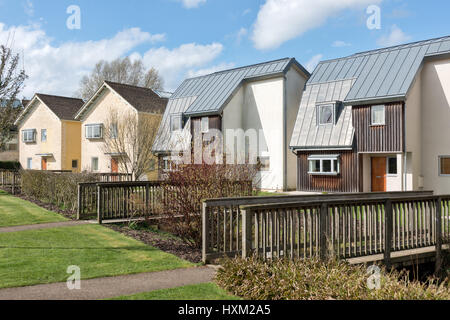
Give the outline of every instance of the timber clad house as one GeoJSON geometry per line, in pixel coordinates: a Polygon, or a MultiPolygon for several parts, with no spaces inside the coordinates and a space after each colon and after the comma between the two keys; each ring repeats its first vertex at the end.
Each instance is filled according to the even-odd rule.
{"type": "Polygon", "coordinates": [[[348,57],[319,63],[306,85],[290,143],[290,147],[297,157],[297,190],[305,191],[352,192],[434,190],[438,195],[450,191],[450,37],[430,40],[360,53],[348,57]]]}
{"type": "MultiPolygon", "coordinates": [[[[88,100],[75,115],[75,119],[82,123],[82,132],[80,133],[81,145],[82,171],[98,173],[126,173],[120,165],[119,158],[129,156],[126,154],[119,154],[115,152],[108,152],[105,148],[105,135],[112,133],[108,131],[117,131],[118,123],[110,123],[116,128],[107,128],[107,124],[112,120],[111,115],[116,113],[118,121],[119,120],[129,116],[136,116],[138,120],[145,117],[151,117],[154,121],[157,129],[167,104],[169,93],[159,91],[156,93],[151,89],[105,81],[89,101],[88,100]]],[[[147,173],[147,179],[157,179],[157,169],[156,171],[147,173]]]]}
{"type": "Polygon", "coordinates": [[[166,171],[173,169],[172,165],[179,161],[174,153],[191,149],[192,136],[207,134],[212,128],[222,132],[224,137],[223,143],[225,156],[235,159],[241,156],[237,153],[244,152],[247,156],[250,151],[246,143],[235,149],[235,142],[227,138],[226,133],[231,130],[245,132],[253,129],[258,131],[258,150],[253,150],[262,166],[255,183],[259,188],[277,190],[295,189],[296,158],[289,149],[289,142],[305,84],[310,75],[294,58],[287,58],[224,71],[185,80],[170,98],[152,150],[158,155],[160,166],[160,178],[163,178],[166,171]]]}
{"type": "Polygon", "coordinates": [[[55,171],[68,170],[76,172],[80,172],[80,166],[81,156],[80,152],[81,144],[81,123],[73,118],[84,102],[80,99],[40,94],[36,94],[31,101],[27,104],[15,123],[18,128],[19,138],[19,160],[22,168],[32,170],[51,170],[55,171]]]}

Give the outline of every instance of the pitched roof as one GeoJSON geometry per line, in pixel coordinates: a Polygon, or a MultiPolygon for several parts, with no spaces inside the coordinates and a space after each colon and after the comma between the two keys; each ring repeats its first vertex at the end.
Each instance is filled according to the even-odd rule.
{"type": "Polygon", "coordinates": [[[174,93],[158,90],[152,90],[161,98],[165,98],[169,99],[172,95],[174,93]]]}
{"type": "Polygon", "coordinates": [[[140,112],[159,113],[163,113],[166,107],[168,100],[167,98],[162,98],[151,89],[147,88],[134,86],[130,85],[117,83],[108,81],[104,82],[109,86],[127,101],[131,105],[140,112]]]}
{"type": "MultiPolygon", "coordinates": [[[[256,80],[281,75],[289,70],[291,66],[295,65],[307,78],[311,75],[293,58],[287,58],[228,70],[227,70],[185,80],[172,95],[169,101],[158,131],[153,148],[154,152],[163,152],[174,150],[174,145],[179,145],[179,141],[174,141],[170,131],[170,118],[172,114],[182,114],[186,116],[196,116],[220,113],[235,93],[242,85],[246,81],[256,80]]],[[[188,121],[186,127],[190,126],[188,121]]]]}
{"type": "Polygon", "coordinates": [[[355,79],[355,83],[350,90],[344,100],[345,104],[355,104],[363,101],[404,98],[407,94],[413,82],[415,77],[423,62],[424,58],[444,54],[450,52],[450,36],[422,41],[391,47],[359,53],[339,59],[323,61],[319,63],[312,75],[307,84],[309,85],[341,80],[355,79]]]}
{"type": "Polygon", "coordinates": [[[354,54],[348,57],[320,62],[307,83],[301,103],[291,139],[290,147],[294,149],[344,149],[352,147],[354,138],[354,129],[352,123],[351,106],[376,102],[383,103],[391,101],[397,101],[405,99],[412,84],[425,59],[431,57],[450,53],[450,36],[441,38],[417,42],[354,54]],[[335,125],[318,126],[316,118],[316,106],[321,103],[339,101],[344,102],[335,125]]]}
{"type": "Polygon", "coordinates": [[[286,58],[243,67],[218,72],[185,80],[170,98],[177,99],[196,96],[198,98],[189,105],[184,105],[183,112],[187,115],[212,114],[219,113],[226,104],[235,91],[241,86],[244,81],[254,79],[273,76],[287,72],[292,64],[295,64],[308,78],[310,74],[293,58],[286,58]]]}
{"type": "Polygon", "coordinates": [[[36,96],[50,109],[62,120],[74,120],[74,116],[84,103],[81,99],[49,95],[37,93],[36,96]]]}

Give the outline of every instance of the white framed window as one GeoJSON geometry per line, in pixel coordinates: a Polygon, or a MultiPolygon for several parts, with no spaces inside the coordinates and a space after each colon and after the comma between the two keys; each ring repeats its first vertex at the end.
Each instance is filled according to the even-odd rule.
{"type": "Polygon", "coordinates": [[[309,174],[316,175],[338,175],[340,172],[340,159],[339,155],[313,155],[308,158],[309,166],[309,174]]]}
{"type": "Polygon", "coordinates": [[[450,156],[439,156],[439,176],[450,176],[450,156]]]}
{"type": "Polygon", "coordinates": [[[113,123],[111,124],[110,133],[110,137],[113,139],[117,139],[118,135],[118,127],[117,123],[113,123]]]}
{"type": "Polygon", "coordinates": [[[22,139],[24,143],[31,143],[36,142],[36,130],[34,129],[30,129],[28,130],[23,130],[22,133],[22,139]]]}
{"type": "Polygon", "coordinates": [[[317,106],[317,110],[318,124],[321,125],[325,125],[334,124],[335,120],[335,104],[328,104],[324,105],[319,105],[317,106]]]}
{"type": "Polygon", "coordinates": [[[32,158],[27,158],[27,169],[30,170],[32,169],[32,158]]]}
{"type": "Polygon", "coordinates": [[[94,157],[92,158],[91,159],[91,170],[94,171],[98,171],[99,163],[98,157],[94,157]]]}
{"type": "Polygon", "coordinates": [[[41,132],[41,142],[46,142],[47,140],[47,129],[42,129],[41,132]]]}
{"type": "Polygon", "coordinates": [[[384,125],[385,125],[385,105],[376,105],[371,107],[371,125],[375,126],[384,125]]]}
{"type": "Polygon", "coordinates": [[[209,118],[207,117],[202,117],[201,120],[201,132],[203,133],[207,133],[209,130],[209,118]]]}
{"type": "Polygon", "coordinates": [[[388,157],[387,160],[387,174],[393,176],[397,175],[398,173],[397,157],[388,157]]]}
{"type": "Polygon", "coordinates": [[[88,139],[101,139],[103,136],[103,125],[101,124],[92,124],[90,125],[86,125],[85,128],[85,137],[88,139]]]}
{"type": "Polygon", "coordinates": [[[182,115],[180,114],[172,114],[170,118],[170,124],[171,132],[179,131],[183,129],[182,122],[182,115]]]}

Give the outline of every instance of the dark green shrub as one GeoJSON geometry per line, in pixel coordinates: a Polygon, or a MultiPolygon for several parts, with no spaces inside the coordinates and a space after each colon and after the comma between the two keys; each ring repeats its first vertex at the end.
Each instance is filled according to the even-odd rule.
{"type": "Polygon", "coordinates": [[[388,272],[381,267],[380,289],[369,289],[367,282],[369,275],[365,266],[350,265],[343,261],[333,261],[323,262],[315,259],[299,260],[294,261],[278,260],[264,262],[256,258],[244,259],[226,259],[223,263],[223,267],[218,272],[216,280],[225,290],[249,300],[324,300],[328,299],[349,300],[397,300],[450,299],[450,289],[446,280],[439,285],[431,279],[426,283],[415,281],[410,281],[407,273],[394,271],[388,272]]]}
{"type": "Polygon", "coordinates": [[[48,203],[56,205],[65,210],[71,212],[76,212],[77,204],[78,183],[95,182],[99,179],[96,176],[82,173],[54,173],[46,171],[33,171],[27,170],[21,172],[22,193],[28,196],[44,203],[48,203]]]}
{"type": "Polygon", "coordinates": [[[0,170],[18,170],[22,167],[21,166],[19,162],[7,161],[0,161],[0,170]]]}

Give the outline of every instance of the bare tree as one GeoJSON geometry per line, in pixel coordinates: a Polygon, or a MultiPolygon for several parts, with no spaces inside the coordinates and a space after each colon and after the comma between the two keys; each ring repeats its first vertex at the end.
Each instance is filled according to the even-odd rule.
{"type": "Polygon", "coordinates": [[[11,49],[3,45],[0,48],[0,150],[4,148],[5,144],[12,138],[12,128],[15,120],[22,109],[17,103],[17,97],[24,86],[24,81],[28,78],[24,70],[19,70],[19,63],[20,59],[18,54],[14,54],[11,49]]]}
{"type": "Polygon", "coordinates": [[[97,63],[89,76],[84,76],[80,82],[80,87],[78,91],[75,95],[85,100],[91,98],[98,88],[102,85],[103,81],[110,81],[159,90],[163,90],[163,80],[158,71],[153,67],[146,71],[142,61],[143,60],[136,60],[132,62],[128,57],[124,58],[119,58],[110,62],[102,60],[97,63]]]}
{"type": "Polygon", "coordinates": [[[105,130],[103,150],[105,154],[109,154],[116,157],[121,171],[132,175],[134,180],[139,180],[145,175],[157,169],[157,160],[152,151],[152,146],[157,133],[161,117],[160,115],[153,115],[140,113],[139,115],[132,112],[123,115],[119,115],[117,111],[111,111],[108,119],[105,124],[105,130]]]}

